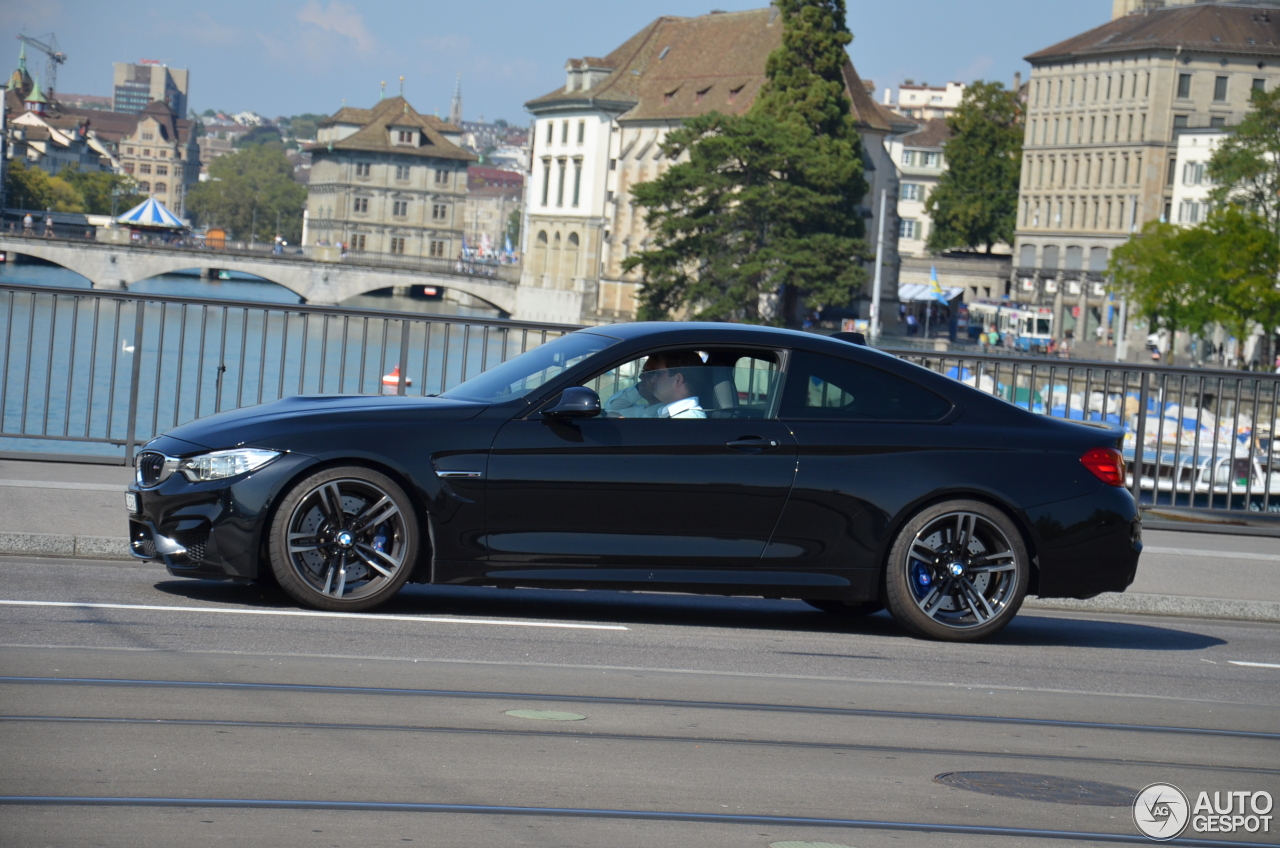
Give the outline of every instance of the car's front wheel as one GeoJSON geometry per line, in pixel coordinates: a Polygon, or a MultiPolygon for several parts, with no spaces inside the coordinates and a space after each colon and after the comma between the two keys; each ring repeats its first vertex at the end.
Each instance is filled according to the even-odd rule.
{"type": "Polygon", "coordinates": [[[1007,515],[984,501],[954,500],[927,507],[906,523],[891,548],[885,576],[885,598],[891,614],[903,626],[916,634],[944,641],[978,641],[1004,628],[1016,616],[1028,589],[1030,570],[1028,553],[1019,531],[1007,515]]]}
{"type": "Polygon", "coordinates": [[[416,560],[419,543],[419,529],[411,501],[402,489],[387,476],[368,468],[354,466],[326,469],[299,482],[284,496],[270,529],[269,554],[272,571],[281,588],[299,603],[313,608],[336,611],[361,611],[377,606],[395,595],[407,580],[416,560]]]}

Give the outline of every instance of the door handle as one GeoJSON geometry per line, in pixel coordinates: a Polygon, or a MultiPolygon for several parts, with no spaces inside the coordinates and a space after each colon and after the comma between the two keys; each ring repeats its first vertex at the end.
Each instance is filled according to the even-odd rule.
{"type": "Polygon", "coordinates": [[[755,437],[745,437],[740,439],[728,442],[725,446],[731,449],[744,452],[762,452],[776,449],[780,446],[776,440],[772,440],[755,437]]]}

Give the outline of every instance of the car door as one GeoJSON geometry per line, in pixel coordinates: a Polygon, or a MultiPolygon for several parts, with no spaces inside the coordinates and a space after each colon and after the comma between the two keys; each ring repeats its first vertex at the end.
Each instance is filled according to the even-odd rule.
{"type": "Polygon", "coordinates": [[[764,567],[840,576],[873,593],[881,549],[892,517],[921,493],[938,489],[949,472],[954,477],[953,436],[943,423],[954,408],[949,400],[902,376],[864,362],[797,349],[792,353],[778,417],[793,431],[799,446],[797,479],[782,519],[764,556],[764,567]]]}
{"type": "Polygon", "coordinates": [[[497,435],[490,457],[487,505],[487,540],[491,576],[516,575],[537,579],[623,583],[648,582],[702,583],[735,578],[706,571],[755,568],[781,514],[794,478],[796,447],[788,429],[773,416],[781,385],[781,355],[775,351],[700,351],[707,367],[696,371],[705,417],[681,418],[652,417],[655,406],[636,401],[643,355],[583,382],[604,398],[604,415],[565,422],[536,413],[508,422],[497,435]]]}

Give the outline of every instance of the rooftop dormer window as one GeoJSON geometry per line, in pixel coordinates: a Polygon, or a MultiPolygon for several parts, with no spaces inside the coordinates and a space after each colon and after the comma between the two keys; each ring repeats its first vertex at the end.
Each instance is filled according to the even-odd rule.
{"type": "Polygon", "coordinates": [[[416,144],[416,133],[411,130],[397,130],[395,133],[396,144],[409,146],[416,144]]]}

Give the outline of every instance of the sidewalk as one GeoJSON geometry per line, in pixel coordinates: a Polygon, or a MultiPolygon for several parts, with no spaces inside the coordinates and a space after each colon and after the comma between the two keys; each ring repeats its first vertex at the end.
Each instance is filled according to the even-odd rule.
{"type": "MultiPolygon", "coordinates": [[[[1265,537],[1148,530],[1144,532],[1145,549],[1135,582],[1126,593],[1105,595],[1088,601],[1028,600],[1026,608],[1186,616],[1280,622],[1280,539],[1265,537]]],[[[0,555],[10,555],[129,560],[123,491],[133,477],[131,468],[51,462],[0,460],[0,555]]]]}

